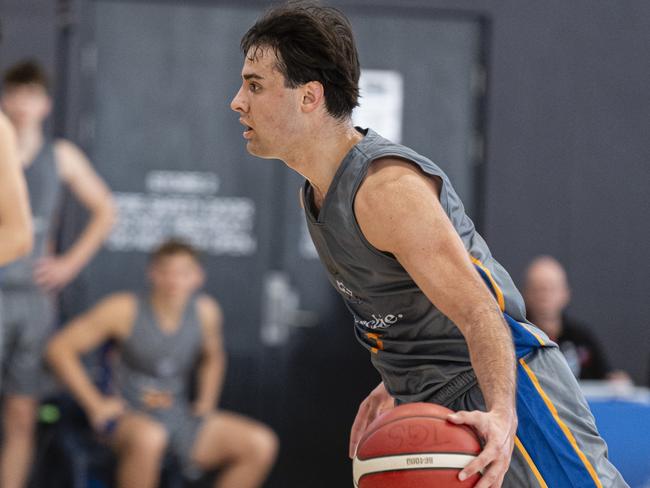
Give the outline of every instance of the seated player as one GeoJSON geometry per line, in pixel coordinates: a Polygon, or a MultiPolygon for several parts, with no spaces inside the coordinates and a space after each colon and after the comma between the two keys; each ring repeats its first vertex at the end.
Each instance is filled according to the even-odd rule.
{"type": "Polygon", "coordinates": [[[541,256],[534,259],[527,268],[525,276],[524,294],[528,317],[549,336],[549,338],[558,344],[576,378],[587,380],[598,380],[607,379],[631,381],[628,375],[623,371],[614,371],[610,366],[598,340],[591,330],[565,314],[565,310],[569,303],[571,294],[565,270],[557,260],[549,256],[541,256]]]}
{"type": "Polygon", "coordinates": [[[221,488],[251,488],[260,486],[273,464],[278,444],[274,433],[264,425],[242,416],[214,409],[218,402],[225,366],[221,334],[222,315],[218,303],[205,294],[197,293],[204,280],[203,272],[194,249],[183,243],[168,240],[151,255],[148,274],[152,289],[146,294],[118,293],[110,295],[72,322],[53,338],[48,347],[47,356],[50,363],[84,408],[93,427],[100,433],[105,433],[118,458],[118,488],[154,488],[158,483],[161,461],[167,448],[175,455],[186,472],[222,468],[215,486],[221,488]],[[118,376],[115,395],[106,397],[94,386],[80,362],[80,356],[113,339],[119,344],[118,376]],[[197,396],[192,404],[189,399],[190,377],[195,367],[197,372],[197,396]]]}

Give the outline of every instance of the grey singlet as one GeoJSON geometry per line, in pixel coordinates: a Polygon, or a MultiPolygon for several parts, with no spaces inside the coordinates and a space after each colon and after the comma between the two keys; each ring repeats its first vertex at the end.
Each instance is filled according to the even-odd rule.
{"type": "Polygon", "coordinates": [[[0,284],[1,288],[22,288],[36,286],[33,281],[33,267],[36,261],[46,254],[48,241],[58,208],[61,186],[55,156],[53,142],[48,140],[43,145],[31,164],[24,171],[33,218],[34,236],[34,244],[32,253],[28,256],[8,265],[1,270],[2,278],[0,284]]]}
{"type": "Polygon", "coordinates": [[[356,220],[353,209],[355,196],[373,160],[388,156],[411,161],[425,173],[439,178],[441,182],[440,201],[476,266],[486,281],[492,282],[492,290],[514,326],[523,330],[512,330],[516,346],[519,339],[527,346],[539,347],[542,343],[552,345],[544,333],[526,321],[523,299],[505,269],[493,258],[487,245],[465,213],[463,205],[444,172],[431,161],[408,148],[391,142],[368,128],[364,137],[344,158],[331,184],[320,212],[314,211],[312,186],[305,181],[303,200],[309,231],[332,284],[342,297],[353,315],[356,336],[360,343],[370,351],[373,364],[380,373],[387,389],[399,402],[429,401],[444,403],[477,383],[471,365],[466,341],[456,325],[433,305],[394,257],[375,248],[365,239],[356,220]]]}

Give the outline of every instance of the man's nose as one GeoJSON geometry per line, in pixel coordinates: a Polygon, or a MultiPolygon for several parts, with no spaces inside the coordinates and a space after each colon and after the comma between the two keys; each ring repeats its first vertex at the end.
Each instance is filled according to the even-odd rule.
{"type": "Polygon", "coordinates": [[[231,110],[242,113],[246,112],[246,105],[244,100],[242,94],[243,87],[240,88],[232,100],[230,104],[231,110]]]}

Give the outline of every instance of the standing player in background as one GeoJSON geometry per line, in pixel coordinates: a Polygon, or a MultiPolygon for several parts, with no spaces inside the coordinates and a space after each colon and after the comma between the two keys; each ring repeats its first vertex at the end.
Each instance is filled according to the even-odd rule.
{"type": "Polygon", "coordinates": [[[186,472],[222,467],[215,488],[255,488],[261,485],[274,461],[277,448],[276,435],[263,425],[239,415],[216,410],[225,371],[225,355],[222,342],[222,314],[216,301],[207,295],[197,293],[205,278],[194,249],[181,242],[169,241],[152,253],[148,273],[151,291],[143,294],[119,293],[108,296],[88,311],[74,320],[53,339],[48,349],[48,359],[83,407],[94,428],[102,433],[112,421],[117,423],[107,437],[118,456],[118,488],[155,488],[158,484],[161,462],[166,448],[176,455],[186,472]],[[109,340],[116,340],[120,354],[116,364],[118,372],[115,396],[104,396],[93,384],[82,367],[81,356],[109,340]],[[192,371],[196,366],[197,394],[194,403],[190,403],[189,393],[192,371]]]}
{"type": "Polygon", "coordinates": [[[54,293],[72,281],[94,255],[110,231],[114,218],[114,212],[110,192],[78,147],[66,140],[51,141],[45,134],[43,125],[52,107],[47,78],[39,65],[28,61],[13,66],[4,75],[1,106],[16,130],[19,156],[27,182],[34,222],[34,248],[31,255],[4,268],[1,286],[5,305],[3,321],[4,344],[3,371],[3,433],[0,457],[0,485],[4,488],[22,488],[26,483],[34,448],[34,429],[43,373],[42,355],[44,346],[55,320],[54,293]],[[90,214],[89,222],[79,237],[67,251],[60,255],[53,255],[50,239],[56,223],[61,183],[65,184],[90,214]]]}
{"type": "Polygon", "coordinates": [[[449,420],[473,426],[487,442],[481,454],[459,473],[460,480],[482,471],[478,487],[626,487],[624,480],[607,459],[606,445],[598,435],[592,415],[558,348],[538,329],[526,321],[523,300],[507,273],[491,255],[486,243],[475,230],[449,180],[434,163],[406,147],[392,143],[371,130],[353,128],[351,114],[358,101],[359,62],[350,24],[340,11],[301,1],[268,11],[243,37],[241,45],[245,57],[240,88],[230,105],[240,116],[248,151],[258,157],[280,159],[307,179],[301,196],[310,233],[332,283],[354,316],[356,335],[384,380],[361,405],[351,431],[350,456],[367,425],[382,411],[397,403],[423,401],[441,404],[456,411],[449,420]]]}

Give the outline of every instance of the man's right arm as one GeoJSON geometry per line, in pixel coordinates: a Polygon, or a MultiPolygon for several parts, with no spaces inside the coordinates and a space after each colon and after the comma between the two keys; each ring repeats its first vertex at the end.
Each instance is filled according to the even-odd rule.
{"type": "MultiPolygon", "coordinates": [[[[82,355],[96,348],[110,339],[123,339],[129,332],[135,315],[136,305],[133,295],[126,293],[118,293],[104,299],[87,312],[73,320],[51,339],[46,352],[47,359],[61,380],[70,390],[90,417],[91,421],[96,428],[101,428],[107,419],[103,411],[106,404],[106,399],[93,383],[87,374],[81,362],[82,355]]],[[[111,405],[115,411],[120,410],[111,405]]]]}
{"type": "Polygon", "coordinates": [[[25,180],[20,164],[15,137],[12,127],[4,115],[0,113],[0,267],[30,252],[32,247],[33,234],[32,229],[31,213],[25,180]]]}

